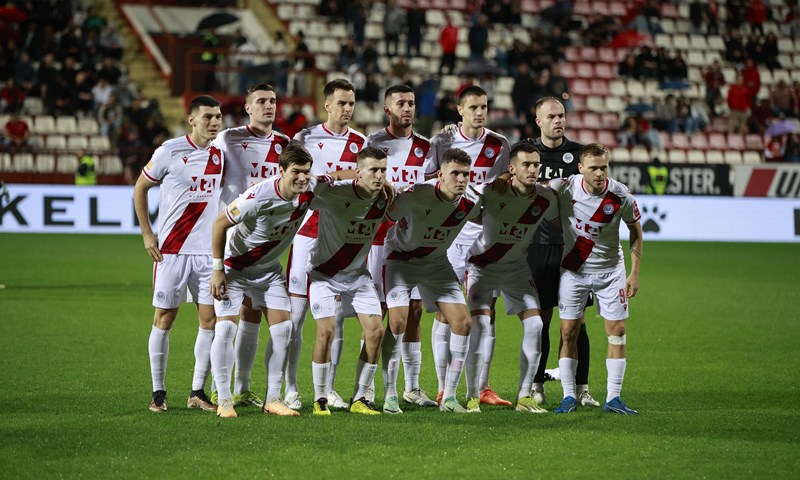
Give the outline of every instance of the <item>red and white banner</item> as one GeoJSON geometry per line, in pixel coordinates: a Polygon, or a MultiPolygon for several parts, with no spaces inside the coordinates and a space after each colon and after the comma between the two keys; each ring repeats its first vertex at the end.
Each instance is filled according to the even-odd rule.
{"type": "Polygon", "coordinates": [[[736,165],[734,172],[735,179],[734,188],[734,196],[757,197],[800,198],[800,165],[792,164],[779,164],[775,165],[736,165]]]}

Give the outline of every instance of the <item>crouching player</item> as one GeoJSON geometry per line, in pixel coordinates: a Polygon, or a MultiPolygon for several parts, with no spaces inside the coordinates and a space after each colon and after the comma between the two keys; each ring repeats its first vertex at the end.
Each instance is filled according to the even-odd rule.
{"type": "Polygon", "coordinates": [[[501,192],[494,190],[495,185],[485,184],[477,187],[483,194],[482,220],[483,228],[481,234],[471,247],[467,256],[468,282],[467,296],[472,318],[467,364],[477,367],[466,369],[477,373],[474,378],[467,378],[467,409],[479,410],[480,365],[483,355],[482,328],[489,323],[492,307],[493,292],[499,290],[504,294],[507,314],[517,314],[522,322],[523,334],[519,360],[520,371],[516,410],[535,413],[547,413],[531,396],[531,388],[541,355],[541,338],[543,323],[540,315],[538,294],[526,258],[526,249],[539,225],[546,221],[555,222],[558,217],[557,199],[551,189],[537,183],[540,165],[540,154],[533,142],[519,142],[511,148],[509,172],[511,176],[508,186],[501,192]]]}
{"type": "Polygon", "coordinates": [[[250,187],[228,206],[215,220],[212,233],[213,272],[211,282],[211,291],[218,320],[211,352],[212,372],[218,389],[219,403],[217,414],[222,417],[233,418],[237,416],[233,406],[230,384],[233,365],[233,344],[236,334],[240,308],[245,294],[253,300],[253,308],[261,308],[269,323],[270,339],[265,355],[267,382],[266,400],[263,406],[263,413],[296,417],[299,413],[287,407],[280,399],[281,384],[286,364],[288,345],[292,335],[292,326],[286,282],[279,260],[281,255],[291,243],[314,197],[313,191],[316,181],[310,174],[312,158],[306,149],[298,145],[288,145],[279,156],[279,175],[269,178],[250,187]],[[226,245],[226,231],[235,226],[234,230],[226,245]]]}
{"type": "Polygon", "coordinates": [[[577,366],[577,339],[583,307],[590,292],[595,294],[608,338],[607,367],[607,394],[604,410],[611,413],[634,414],[639,412],[626,406],[620,396],[626,365],[626,320],[628,316],[628,299],[637,294],[643,243],[640,216],[636,202],[626,186],[608,177],[609,155],[608,149],[599,144],[588,144],[580,151],[579,174],[551,181],[550,185],[559,197],[559,207],[565,242],[559,297],[562,342],[559,361],[564,398],[554,413],[569,413],[576,410],[575,377],[577,366]],[[630,231],[631,271],[626,280],[624,257],[619,238],[620,221],[625,221],[630,231]]]}

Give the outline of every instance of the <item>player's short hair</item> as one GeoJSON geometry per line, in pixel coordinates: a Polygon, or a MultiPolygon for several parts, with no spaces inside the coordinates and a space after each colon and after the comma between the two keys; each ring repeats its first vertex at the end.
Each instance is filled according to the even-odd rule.
{"type": "Polygon", "coordinates": [[[372,158],[378,160],[382,160],[387,159],[387,154],[382,149],[375,147],[366,147],[361,150],[357,155],[357,166],[360,168],[364,161],[368,158],[372,158]]]}
{"type": "Polygon", "coordinates": [[[536,153],[541,156],[540,152],[536,145],[534,144],[533,140],[528,138],[516,143],[512,147],[510,151],[510,160],[513,162],[517,157],[520,152],[529,153],[536,153]]]}
{"type": "Polygon", "coordinates": [[[293,142],[284,147],[278,158],[279,167],[286,171],[292,164],[301,165],[313,164],[313,158],[305,147],[298,143],[293,142]]]}
{"type": "Polygon", "coordinates": [[[579,159],[580,163],[583,163],[585,157],[599,157],[608,156],[609,152],[608,148],[601,144],[597,143],[591,143],[584,146],[580,151],[579,155],[579,159]]]}
{"type": "Polygon", "coordinates": [[[460,90],[458,96],[459,104],[461,104],[466,97],[471,96],[488,96],[486,91],[479,86],[475,85],[469,85],[460,90]]]}
{"type": "Polygon", "coordinates": [[[191,100],[190,104],[188,109],[190,114],[197,111],[201,106],[214,107],[219,107],[221,103],[211,96],[207,95],[200,95],[191,100]]]}
{"type": "Polygon", "coordinates": [[[403,84],[396,84],[391,86],[385,91],[384,100],[388,100],[393,94],[398,93],[415,93],[413,88],[407,85],[403,84]]]}
{"type": "Polygon", "coordinates": [[[246,98],[250,99],[249,98],[251,94],[257,91],[271,91],[277,93],[275,89],[271,84],[265,83],[260,83],[251,86],[247,89],[246,94],[246,98]]]}
{"type": "Polygon", "coordinates": [[[442,158],[440,164],[442,168],[449,163],[455,163],[459,165],[471,167],[472,163],[471,159],[466,152],[459,148],[449,148],[443,152],[442,158]]]}
{"type": "Polygon", "coordinates": [[[560,99],[556,97],[552,96],[545,96],[536,101],[535,106],[535,112],[538,112],[539,110],[545,103],[550,102],[554,102],[564,107],[564,106],[560,99]]]}
{"type": "Polygon", "coordinates": [[[338,78],[331,81],[324,86],[323,93],[325,99],[333,95],[336,90],[352,91],[355,92],[355,87],[347,80],[342,78],[338,78]]]}

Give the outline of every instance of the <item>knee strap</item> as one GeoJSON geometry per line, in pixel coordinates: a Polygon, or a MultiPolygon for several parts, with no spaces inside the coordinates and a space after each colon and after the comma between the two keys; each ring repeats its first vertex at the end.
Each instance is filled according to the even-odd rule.
{"type": "Polygon", "coordinates": [[[613,336],[608,336],[608,343],[612,345],[619,345],[623,346],[626,345],[626,335],[619,336],[611,335],[613,336]]]}

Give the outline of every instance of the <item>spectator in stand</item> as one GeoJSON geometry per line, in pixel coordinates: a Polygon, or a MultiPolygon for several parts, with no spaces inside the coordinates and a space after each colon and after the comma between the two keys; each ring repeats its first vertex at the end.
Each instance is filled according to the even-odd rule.
{"type": "Polygon", "coordinates": [[[368,16],[368,9],[363,0],[355,0],[349,4],[346,20],[350,26],[352,37],[357,45],[360,46],[364,44],[365,38],[365,32],[368,16]]]}
{"type": "Polygon", "coordinates": [[[766,138],[764,150],[764,156],[765,162],[775,163],[782,162],[784,154],[786,141],[786,135],[779,135],[766,138]]]}
{"type": "Polygon", "coordinates": [[[295,134],[305,128],[308,122],[307,117],[303,114],[302,109],[303,104],[299,101],[295,101],[292,105],[292,111],[288,117],[279,116],[275,123],[279,130],[290,138],[294,138],[295,134]]]}
{"type": "Polygon", "coordinates": [[[116,95],[112,91],[109,95],[105,103],[100,106],[98,112],[98,121],[100,128],[100,133],[109,138],[112,145],[116,145],[119,135],[123,119],[123,110],[121,106],[117,101],[116,95]]]}
{"type": "Polygon", "coordinates": [[[24,89],[27,95],[33,95],[38,94],[38,77],[37,72],[27,52],[22,51],[14,66],[14,77],[18,85],[24,89]]]}
{"type": "Polygon", "coordinates": [[[86,17],[83,23],[83,30],[91,30],[96,32],[100,32],[107,22],[106,22],[105,18],[98,14],[93,6],[88,6],[86,13],[86,17]]]}
{"type": "Polygon", "coordinates": [[[655,115],[653,119],[653,125],[657,130],[670,132],[670,134],[675,131],[673,130],[677,116],[677,109],[674,95],[668,94],[662,103],[657,97],[652,98],[655,110],[655,115]]]}
{"type": "Polygon", "coordinates": [[[674,56],[671,60],[665,76],[667,80],[678,81],[685,82],[688,78],[688,65],[684,59],[681,51],[677,50],[674,56]]]}
{"type": "Polygon", "coordinates": [[[781,79],[777,84],[772,87],[770,94],[770,102],[775,116],[797,117],[797,99],[795,91],[788,84],[785,80],[781,79]]]}
{"type": "Polygon", "coordinates": [[[787,162],[797,163],[800,162],[800,134],[796,133],[792,133],[787,136],[787,139],[784,151],[784,160],[787,162]]]}
{"type": "Polygon", "coordinates": [[[737,74],[736,83],[729,88],[727,102],[730,111],[728,117],[728,132],[741,134],[745,133],[747,125],[747,120],[750,113],[752,102],[751,92],[745,83],[744,77],[740,74],[737,74]]]}
{"type": "Polygon", "coordinates": [[[92,91],[93,86],[92,79],[86,70],[79,70],[76,75],[74,88],[71,91],[71,101],[76,111],[85,116],[94,113],[94,97],[92,91]]]}
{"type": "Polygon", "coordinates": [[[485,61],[485,53],[488,43],[488,37],[489,33],[488,24],[488,17],[485,15],[479,15],[474,18],[471,26],[468,32],[468,43],[470,50],[469,61],[485,61]]]}
{"type": "Polygon", "coordinates": [[[140,139],[138,129],[134,126],[129,126],[120,140],[118,144],[119,155],[123,165],[123,174],[127,183],[131,185],[135,183],[144,165],[144,160],[152,153],[152,149],[147,149],[145,143],[140,139]]]}
{"type": "Polygon", "coordinates": [[[763,25],[767,18],[768,14],[767,7],[763,0],[749,0],[746,11],[746,19],[751,28],[751,32],[760,36],[764,36],[764,30],[763,25]]]}
{"type": "Polygon", "coordinates": [[[658,67],[657,81],[660,83],[667,81],[668,77],[672,64],[673,59],[670,56],[665,47],[658,47],[655,52],[656,60],[658,67]]]}
{"type": "Polygon", "coordinates": [[[438,71],[439,75],[443,74],[446,68],[448,74],[452,75],[455,69],[456,55],[456,49],[458,42],[458,28],[453,24],[449,15],[446,15],[446,23],[442,28],[439,37],[439,42],[442,52],[440,65],[438,71]]]}
{"type": "Polygon", "coordinates": [[[378,62],[379,54],[375,45],[375,41],[371,39],[367,39],[365,42],[364,47],[361,53],[361,62],[362,68],[366,71],[379,72],[378,62]]]}
{"type": "Polygon", "coordinates": [[[101,77],[97,82],[92,89],[92,91],[95,108],[97,111],[103,105],[107,103],[109,98],[114,92],[114,88],[108,83],[106,79],[101,77]]]}
{"type": "Polygon", "coordinates": [[[737,30],[742,26],[745,16],[745,4],[746,0],[726,0],[726,18],[725,20],[727,31],[737,30]]]}
{"type": "Polygon", "coordinates": [[[346,71],[350,65],[358,63],[359,59],[359,52],[354,39],[352,38],[347,38],[340,48],[339,53],[339,66],[340,70],[346,71]]]}
{"type": "Polygon", "coordinates": [[[570,39],[562,29],[557,26],[553,26],[550,35],[547,39],[548,43],[547,49],[551,54],[555,62],[564,61],[566,60],[566,49],[571,46],[572,43],[570,39]]]}
{"type": "Polygon", "coordinates": [[[29,143],[31,132],[27,123],[19,116],[17,111],[12,111],[4,127],[3,133],[4,141],[3,147],[5,152],[12,154],[31,151],[31,147],[29,143]]]}
{"type": "Polygon", "coordinates": [[[17,84],[14,77],[9,77],[5,85],[0,91],[0,112],[8,112],[21,111],[26,97],[24,89],[17,84]]]}
{"type": "Polygon", "coordinates": [[[784,36],[791,37],[794,39],[800,37],[800,11],[796,4],[787,4],[787,12],[781,25],[781,32],[784,36]]]}
{"type": "Polygon", "coordinates": [[[764,39],[762,46],[763,60],[765,65],[772,71],[782,68],[782,66],[778,60],[779,53],[778,40],[774,32],[768,32],[764,39]]]}
{"type": "Polygon", "coordinates": [[[694,133],[697,129],[697,126],[691,113],[691,107],[686,97],[682,96],[677,98],[676,109],[676,117],[673,125],[670,129],[670,134],[678,131],[686,133],[690,135],[694,133]]]}
{"type": "Polygon", "coordinates": [[[740,34],[738,30],[735,29],[729,30],[728,34],[724,36],[725,46],[725,60],[733,64],[737,67],[744,62],[744,45],[740,34]]]}
{"type": "Polygon", "coordinates": [[[763,49],[762,38],[756,34],[752,33],[748,38],[744,48],[744,53],[745,59],[750,58],[756,60],[756,63],[763,63],[763,49]]]}
{"type": "Polygon", "coordinates": [[[78,34],[78,29],[67,29],[67,31],[62,33],[59,39],[59,45],[58,56],[60,59],[64,59],[68,57],[78,58],[82,58],[82,41],[78,34]]]}
{"type": "Polygon", "coordinates": [[[704,131],[710,124],[710,118],[704,102],[697,98],[692,98],[690,104],[690,114],[697,131],[704,131]]]}
{"type": "Polygon", "coordinates": [[[122,75],[122,71],[116,66],[115,61],[112,57],[106,56],[103,60],[101,67],[98,69],[96,74],[98,79],[104,78],[109,84],[113,86],[117,85],[119,80],[122,75]]]}
{"type": "Polygon", "coordinates": [[[461,116],[457,110],[456,104],[454,100],[454,92],[450,91],[444,91],[442,96],[439,101],[436,112],[436,119],[442,126],[456,124],[461,121],[461,116]]]}
{"type": "Polygon", "coordinates": [[[774,113],[769,99],[762,98],[754,107],[748,125],[749,132],[755,134],[763,135],[774,117],[774,113]]]}
{"type": "Polygon", "coordinates": [[[619,147],[624,148],[631,148],[640,144],[637,120],[633,117],[626,117],[622,125],[617,133],[617,142],[619,147]]]}
{"type": "Polygon", "coordinates": [[[385,53],[389,56],[396,56],[399,52],[399,38],[401,33],[405,31],[406,27],[406,12],[402,8],[398,6],[396,0],[387,0],[383,20],[383,31],[385,38],[385,53]]]}
{"type": "Polygon", "coordinates": [[[110,23],[104,27],[100,34],[99,43],[104,55],[118,61],[122,59],[122,55],[124,50],[124,40],[115,25],[110,23]]]}
{"type": "Polygon", "coordinates": [[[717,116],[718,114],[715,108],[719,99],[722,97],[721,88],[726,83],[722,71],[721,63],[717,60],[715,60],[710,69],[701,69],[702,74],[706,85],[706,102],[712,116],[717,116]]]}
{"type": "Polygon", "coordinates": [[[706,22],[707,14],[707,5],[705,2],[697,0],[693,0],[689,6],[689,19],[692,25],[692,33],[697,35],[701,33],[706,22]]]}
{"type": "Polygon", "coordinates": [[[63,61],[60,70],[60,75],[66,84],[69,89],[73,89],[75,87],[76,79],[77,74],[79,70],[76,65],[75,58],[71,56],[66,56],[63,61]]]}
{"type": "Polygon", "coordinates": [[[621,30],[621,26],[619,20],[609,15],[596,14],[598,15],[591,15],[587,17],[587,27],[583,30],[582,35],[584,45],[597,47],[606,46],[621,30]]]}
{"type": "Polygon", "coordinates": [[[54,55],[51,52],[44,55],[38,70],[38,80],[40,91],[40,95],[47,111],[52,113],[55,106],[55,98],[52,91],[57,88],[56,84],[59,78],[59,73],[55,65],[54,55]]]}
{"type": "Polygon", "coordinates": [[[518,66],[522,63],[528,63],[530,60],[530,53],[527,44],[523,44],[519,39],[514,39],[511,48],[506,53],[506,70],[509,76],[515,76],[517,72],[518,66]]]}
{"type": "Polygon", "coordinates": [[[636,63],[636,56],[632,52],[628,52],[618,65],[617,73],[620,77],[636,79],[638,74],[636,63]]]}
{"type": "Polygon", "coordinates": [[[411,5],[406,14],[407,30],[406,55],[410,58],[413,56],[421,56],[420,48],[422,39],[427,26],[425,10],[420,8],[418,0],[412,0],[411,5]]]}
{"type": "Polygon", "coordinates": [[[570,98],[568,80],[561,73],[559,63],[552,63],[550,70],[550,78],[547,87],[553,96],[560,99],[568,112],[572,110],[572,106],[570,98]]]}
{"type": "Polygon", "coordinates": [[[657,80],[659,73],[659,66],[657,58],[655,54],[649,46],[644,45],[640,47],[640,52],[636,59],[636,78],[642,80],[657,80]]]}
{"type": "Polygon", "coordinates": [[[752,58],[746,58],[744,66],[741,71],[741,74],[750,93],[752,102],[751,104],[755,105],[759,91],[761,87],[761,80],[758,68],[752,58]]]}

